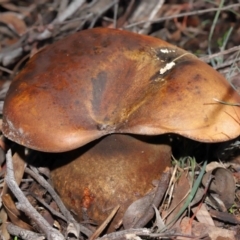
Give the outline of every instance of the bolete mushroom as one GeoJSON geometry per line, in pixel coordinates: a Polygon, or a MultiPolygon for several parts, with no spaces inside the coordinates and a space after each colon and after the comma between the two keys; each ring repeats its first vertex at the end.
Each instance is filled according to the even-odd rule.
{"type": "MultiPolygon", "coordinates": [[[[48,152],[63,152],[79,148],[80,153],[72,152],[71,162],[58,168],[53,171],[53,179],[56,187],[67,204],[80,214],[74,203],[75,199],[84,199],[85,194],[88,198],[87,203],[93,204],[100,203],[93,212],[97,216],[97,208],[106,209],[104,201],[113,207],[114,203],[134,199],[133,195],[142,195],[151,184],[151,180],[157,177],[161,165],[169,165],[160,158],[161,150],[148,139],[143,141],[139,135],[155,136],[166,133],[175,133],[193,139],[205,142],[218,142],[236,138],[240,133],[240,127],[239,123],[240,109],[232,105],[220,104],[216,99],[231,103],[240,102],[240,97],[219,73],[190,53],[159,39],[120,30],[99,28],[78,32],[47,47],[32,57],[25,67],[17,76],[12,83],[5,100],[3,115],[3,132],[6,137],[18,143],[33,149],[48,152]],[[134,181],[139,183],[128,190],[134,181]],[[147,178],[141,177],[144,171],[147,178]],[[152,166],[150,170],[145,170],[148,166],[152,166]],[[126,195],[121,195],[128,188],[126,195]],[[120,154],[120,160],[115,158],[120,154]],[[128,166],[122,171],[122,166],[128,166]],[[144,155],[143,160],[138,156],[144,155]],[[128,168],[130,172],[124,174],[128,168]],[[99,200],[102,195],[104,200],[99,200]]],[[[167,160],[170,153],[170,148],[165,145],[163,154],[167,160]]],[[[70,156],[65,153],[63,159],[70,156]]]]}

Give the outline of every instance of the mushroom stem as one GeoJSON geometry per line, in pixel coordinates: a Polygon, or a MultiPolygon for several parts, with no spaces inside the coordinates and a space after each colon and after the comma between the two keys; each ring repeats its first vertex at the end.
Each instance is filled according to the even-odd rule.
{"type": "Polygon", "coordinates": [[[167,140],[159,137],[157,138],[140,136],[134,137],[130,135],[118,134],[112,134],[78,149],[70,152],[53,155],[56,159],[54,168],[52,170],[51,174],[54,186],[57,191],[68,208],[78,214],[79,219],[83,219],[83,208],[87,210],[88,217],[96,221],[100,224],[106,219],[115,206],[120,205],[120,208],[108,229],[109,233],[114,230],[114,226],[119,222],[129,205],[133,202],[142,197],[154,188],[152,181],[160,178],[163,172],[171,163],[171,147],[167,144],[167,140]]]}

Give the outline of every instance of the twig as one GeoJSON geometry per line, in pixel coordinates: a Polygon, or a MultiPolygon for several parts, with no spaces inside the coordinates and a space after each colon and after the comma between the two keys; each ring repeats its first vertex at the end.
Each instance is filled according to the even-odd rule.
{"type": "Polygon", "coordinates": [[[213,54],[209,55],[210,56],[206,56],[199,58],[203,61],[208,62],[213,58],[214,58],[227,54],[231,54],[229,53],[240,51],[240,44],[239,46],[235,46],[229,49],[213,54]]]}
{"type": "Polygon", "coordinates": [[[11,149],[9,149],[6,155],[6,159],[7,173],[5,179],[7,185],[14,195],[17,198],[18,202],[16,205],[18,209],[24,212],[25,214],[36,222],[40,228],[44,233],[49,240],[64,240],[64,238],[62,234],[58,231],[50,226],[49,224],[36,210],[29,202],[20,189],[17,184],[15,180],[12,159],[12,154],[11,149]]]}
{"type": "Polygon", "coordinates": [[[87,236],[89,236],[93,233],[90,230],[76,222],[76,221],[71,214],[67,209],[63,203],[61,199],[50,184],[40,175],[39,175],[37,170],[35,167],[31,166],[31,169],[27,168],[26,167],[25,172],[35,179],[36,181],[48,191],[54,200],[57,204],[60,210],[66,219],[70,224],[72,223],[75,227],[77,233],[79,234],[80,230],[82,232],[87,236]]]}
{"type": "Polygon", "coordinates": [[[28,34],[24,34],[17,42],[2,49],[1,48],[0,55],[0,63],[2,62],[4,67],[12,63],[13,59],[14,59],[20,56],[23,52],[23,43],[27,41],[26,40],[28,36],[28,34]]]}
{"type": "Polygon", "coordinates": [[[21,64],[29,58],[30,58],[30,54],[27,54],[23,57],[22,57],[20,61],[18,61],[14,67],[12,72],[11,75],[12,78],[15,76],[21,65],[21,64]]]}
{"type": "Polygon", "coordinates": [[[208,9],[200,10],[189,12],[182,13],[170,16],[160,18],[152,20],[147,20],[141,21],[134,23],[128,25],[124,27],[124,29],[128,29],[132,27],[134,27],[138,25],[145,24],[146,22],[155,23],[161,22],[172,19],[177,18],[188,16],[192,16],[204,14],[210,12],[222,10],[228,10],[235,7],[240,7],[240,3],[235,3],[237,4],[233,4],[220,8],[212,8],[208,9]]]}
{"type": "Polygon", "coordinates": [[[30,195],[34,198],[48,210],[55,216],[63,220],[63,221],[67,221],[65,217],[59,212],[55,210],[51,207],[44,201],[35,195],[35,194],[29,192],[27,193],[26,194],[26,195],[30,195]]]}
{"type": "Polygon", "coordinates": [[[11,75],[13,71],[7,68],[0,66],[0,71],[6,72],[7,73],[11,75]]]}
{"type": "MultiPolygon", "coordinates": [[[[66,10],[61,13],[61,14],[57,16],[57,18],[52,21],[53,22],[48,25],[52,25],[61,23],[66,19],[69,17],[75,12],[84,4],[85,0],[74,0],[69,4],[68,8],[64,9],[66,10]]],[[[43,32],[36,37],[37,40],[43,40],[51,36],[52,34],[52,32],[47,29],[46,28],[43,32]]]]}
{"type": "Polygon", "coordinates": [[[0,114],[2,114],[3,110],[4,101],[0,101],[0,114]]]}
{"type": "Polygon", "coordinates": [[[21,46],[15,49],[10,50],[12,51],[2,51],[0,54],[0,62],[2,62],[3,66],[7,66],[13,62],[13,60],[14,60],[18,57],[23,53],[23,49],[21,46]]]}
{"type": "Polygon", "coordinates": [[[37,233],[24,229],[21,228],[11,223],[8,223],[7,225],[7,229],[10,234],[14,236],[16,236],[24,240],[31,240],[35,239],[36,240],[45,239],[44,235],[42,234],[37,233]]]}
{"type": "Polygon", "coordinates": [[[149,30],[151,24],[151,20],[153,20],[154,19],[156,15],[162,7],[165,1],[166,0],[159,0],[158,4],[155,6],[149,17],[148,21],[144,24],[142,29],[138,32],[141,34],[147,34],[149,30]]]}
{"type": "Polygon", "coordinates": [[[120,206],[119,205],[115,207],[107,218],[98,228],[94,233],[89,239],[89,240],[93,240],[97,238],[103,231],[113,218],[117,212],[120,206]]]}
{"type": "Polygon", "coordinates": [[[135,236],[139,235],[144,236],[150,236],[148,235],[152,232],[148,229],[145,228],[141,229],[130,229],[117,232],[114,232],[106,235],[100,238],[97,238],[97,240],[116,240],[131,239],[135,239],[133,238],[134,234],[135,236]]]}
{"type": "Polygon", "coordinates": [[[213,99],[213,100],[219,103],[226,105],[234,106],[238,106],[239,108],[240,104],[240,103],[233,103],[227,102],[214,98],[213,99]]]}
{"type": "Polygon", "coordinates": [[[191,239],[200,239],[203,237],[205,237],[205,234],[201,236],[196,236],[179,233],[172,231],[173,230],[163,233],[153,233],[148,229],[144,228],[140,229],[142,228],[138,229],[133,229],[123,230],[118,232],[114,232],[106,235],[100,238],[97,238],[97,240],[126,240],[133,239],[140,240],[140,238],[138,236],[146,238],[170,238],[178,237],[183,237],[191,239]]]}
{"type": "MultiPolygon", "coordinates": [[[[130,3],[129,3],[127,8],[123,15],[117,19],[116,20],[116,27],[115,26],[114,24],[114,28],[118,28],[120,28],[124,25],[126,21],[129,17],[130,16],[134,6],[135,0],[130,0],[130,3]]],[[[112,25],[108,26],[111,27],[111,26],[112,25]]]]}
{"type": "Polygon", "coordinates": [[[100,11],[98,15],[93,19],[89,27],[89,28],[93,28],[96,22],[100,16],[101,16],[108,10],[116,4],[118,4],[118,0],[115,0],[113,1],[100,11]]]}
{"type": "Polygon", "coordinates": [[[225,68],[233,64],[234,64],[238,65],[235,63],[240,62],[240,58],[236,58],[238,59],[234,59],[223,62],[225,63],[220,64],[213,68],[217,70],[219,69],[224,68],[225,68]]]}
{"type": "Polygon", "coordinates": [[[63,22],[65,20],[69,17],[77,10],[85,3],[85,0],[75,0],[74,2],[73,0],[66,10],[61,13],[56,19],[54,22],[55,23],[63,22]]]}
{"type": "Polygon", "coordinates": [[[1,87],[0,92],[0,98],[1,100],[5,98],[7,92],[11,83],[11,81],[5,81],[1,87]]]}
{"type": "Polygon", "coordinates": [[[119,6],[119,1],[117,1],[117,2],[114,6],[114,18],[113,16],[114,23],[113,21],[114,25],[114,28],[117,28],[117,21],[119,6]]]}
{"type": "Polygon", "coordinates": [[[152,238],[165,238],[170,239],[168,238],[175,239],[177,237],[182,237],[186,239],[186,238],[191,239],[203,239],[201,238],[209,236],[205,234],[199,236],[195,236],[187,234],[179,233],[176,232],[176,233],[169,231],[170,232],[160,233],[155,233],[149,234],[149,237],[152,238]]]}

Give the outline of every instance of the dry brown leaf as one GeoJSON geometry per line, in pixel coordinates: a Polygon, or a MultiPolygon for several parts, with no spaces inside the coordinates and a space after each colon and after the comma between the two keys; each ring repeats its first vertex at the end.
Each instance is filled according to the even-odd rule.
{"type": "Polygon", "coordinates": [[[3,200],[3,204],[5,208],[9,218],[10,218],[11,222],[17,226],[27,230],[33,230],[33,228],[25,222],[20,219],[21,217],[21,213],[16,207],[10,195],[8,194],[4,194],[2,198],[3,200]]]}
{"type": "Polygon", "coordinates": [[[7,10],[17,12],[19,11],[19,7],[11,3],[9,2],[11,1],[0,0],[4,2],[0,4],[2,5],[1,6],[7,10]]]}
{"type": "MultiPolygon", "coordinates": [[[[235,235],[236,233],[235,231],[231,230],[223,229],[216,227],[210,226],[209,224],[199,223],[195,221],[193,221],[192,224],[192,234],[200,238],[201,237],[209,235],[210,239],[213,240],[220,240],[218,239],[225,240],[237,240],[235,235]]],[[[188,226],[190,219],[190,218],[185,217],[181,222],[181,227],[182,233],[185,233],[185,226],[188,226]]],[[[179,237],[178,240],[182,239],[184,239],[179,237]]]]}
{"type": "Polygon", "coordinates": [[[0,220],[1,218],[0,232],[3,238],[4,236],[4,239],[9,240],[10,238],[10,236],[7,229],[7,224],[6,224],[8,220],[8,217],[6,212],[4,208],[3,207],[0,211],[0,220]]]}
{"type": "Polygon", "coordinates": [[[216,210],[210,209],[209,212],[212,217],[216,219],[218,219],[223,222],[234,224],[240,224],[240,219],[239,217],[227,212],[220,212],[216,210]]]}
{"type": "Polygon", "coordinates": [[[194,213],[199,222],[202,223],[209,224],[211,226],[215,226],[214,222],[206,207],[205,203],[201,204],[200,209],[197,205],[197,207],[192,207],[191,209],[194,213]]]}
{"type": "Polygon", "coordinates": [[[190,186],[189,181],[186,175],[184,174],[182,174],[178,181],[176,183],[174,187],[173,195],[173,199],[172,201],[169,209],[170,215],[168,216],[166,224],[170,223],[175,217],[178,212],[179,212],[181,208],[184,204],[184,201],[183,201],[187,196],[187,195],[190,190],[190,186]]]}
{"type": "Polygon", "coordinates": [[[16,181],[18,185],[19,185],[22,180],[22,179],[26,165],[26,161],[25,163],[23,156],[24,156],[24,147],[20,146],[19,146],[18,150],[13,156],[13,161],[15,172],[14,171],[16,181]]]}
{"type": "Polygon", "coordinates": [[[212,171],[213,170],[219,167],[220,167],[224,166],[220,163],[216,161],[212,161],[214,162],[209,162],[211,163],[207,164],[206,168],[206,172],[212,171]]]}
{"type": "Polygon", "coordinates": [[[235,196],[235,181],[232,173],[228,170],[224,168],[221,167],[217,167],[219,168],[215,168],[212,172],[207,172],[203,177],[202,182],[204,186],[206,186],[210,175],[211,173],[214,177],[209,186],[209,189],[214,192],[218,194],[220,199],[222,200],[225,205],[227,209],[231,207],[234,202],[235,196]]]}
{"type": "Polygon", "coordinates": [[[145,214],[147,209],[148,209],[150,204],[151,204],[154,197],[154,192],[151,192],[153,193],[148,194],[141,198],[135,201],[129,206],[124,214],[123,219],[123,223],[124,229],[128,229],[132,228],[141,217],[143,217],[143,214],[145,214]]]}
{"type": "Polygon", "coordinates": [[[21,15],[13,12],[5,12],[0,14],[0,22],[4,23],[5,24],[11,29],[15,32],[20,36],[27,32],[27,27],[25,23],[20,16],[21,15]]]}

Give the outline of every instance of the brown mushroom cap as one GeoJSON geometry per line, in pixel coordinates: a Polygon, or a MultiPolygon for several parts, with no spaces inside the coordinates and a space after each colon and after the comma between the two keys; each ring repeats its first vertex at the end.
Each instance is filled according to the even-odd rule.
{"type": "Polygon", "coordinates": [[[99,28],[78,32],[47,47],[31,58],[27,65],[20,73],[12,83],[6,98],[3,113],[3,133],[12,140],[33,149],[52,152],[60,152],[74,149],[102,136],[112,133],[125,133],[149,135],[157,135],[165,133],[176,133],[194,139],[207,142],[225,141],[237,137],[240,133],[240,125],[238,120],[240,116],[240,109],[236,107],[218,103],[213,99],[217,99],[227,102],[240,102],[240,97],[230,86],[223,76],[191,54],[166,42],[152,37],[119,30],[99,28]]]}

